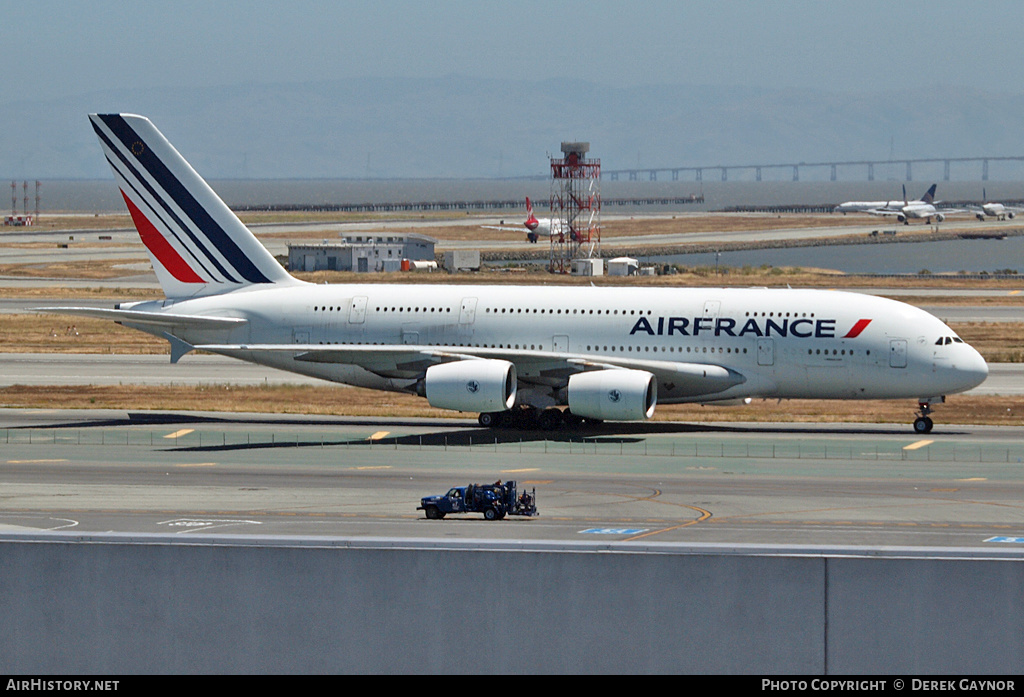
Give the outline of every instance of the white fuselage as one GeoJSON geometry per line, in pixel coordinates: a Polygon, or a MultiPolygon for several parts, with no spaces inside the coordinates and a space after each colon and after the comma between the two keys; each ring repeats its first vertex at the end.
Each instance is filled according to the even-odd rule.
{"type": "Polygon", "coordinates": [[[253,350],[232,355],[257,363],[337,382],[379,389],[408,390],[413,378],[394,374],[385,377],[355,365],[295,360],[305,347],[342,346],[420,346],[462,348],[466,354],[487,349],[491,355],[507,352],[511,360],[528,353],[533,360],[517,364],[522,402],[545,390],[544,357],[551,356],[551,370],[563,370],[567,356],[643,367],[644,362],[696,364],[725,367],[743,376],[743,381],[715,394],[697,394],[662,377],[658,384],[658,402],[706,402],[750,397],[852,399],[929,397],[964,391],[983,382],[988,370],[980,355],[933,315],[903,303],[872,296],[834,291],[771,289],[491,286],[361,284],[357,285],[304,285],[244,290],[191,300],[136,303],[131,309],[247,319],[247,323],[233,329],[182,329],[172,333],[192,345],[295,345],[295,352],[253,350]]]}
{"type": "Polygon", "coordinates": [[[937,217],[939,212],[933,204],[922,201],[912,201],[892,200],[890,201],[853,201],[844,203],[834,208],[833,212],[844,213],[868,213],[876,215],[886,215],[899,216],[903,218],[918,219],[937,217]]]}
{"type": "Polygon", "coordinates": [[[548,237],[561,234],[561,219],[544,218],[538,219],[534,218],[532,221],[525,223],[528,231],[538,236],[548,237]]]}
{"type": "Polygon", "coordinates": [[[889,207],[892,204],[902,205],[903,202],[889,201],[848,201],[834,207],[833,212],[846,214],[847,213],[866,212],[877,209],[889,207]]]}
{"type": "Polygon", "coordinates": [[[936,217],[940,214],[935,206],[931,204],[920,202],[904,205],[899,209],[905,217],[918,219],[936,217]]]}
{"type": "Polygon", "coordinates": [[[987,203],[982,206],[983,214],[990,217],[994,217],[1000,220],[1004,220],[1007,218],[1011,218],[1015,217],[1015,211],[1012,211],[1002,204],[1000,203],[987,203]]]}

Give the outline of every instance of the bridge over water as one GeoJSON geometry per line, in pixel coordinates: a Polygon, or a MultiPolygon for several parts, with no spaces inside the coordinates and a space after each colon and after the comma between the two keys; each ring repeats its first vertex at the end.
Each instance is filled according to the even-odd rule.
{"type": "Polygon", "coordinates": [[[602,176],[616,182],[622,178],[632,181],[658,181],[661,176],[678,182],[682,176],[692,177],[694,181],[704,181],[705,172],[718,173],[722,182],[728,181],[729,173],[754,172],[756,181],[762,181],[762,174],[771,170],[791,171],[792,181],[800,181],[801,170],[828,170],[830,181],[837,181],[839,170],[853,168],[865,172],[867,181],[875,181],[875,168],[890,170],[905,168],[905,181],[913,181],[913,166],[942,163],[943,167],[943,181],[950,181],[950,165],[965,163],[979,166],[980,181],[988,181],[990,163],[1003,162],[1023,163],[1023,156],[995,156],[861,160],[762,164],[697,166],[603,170],[602,176]]]}

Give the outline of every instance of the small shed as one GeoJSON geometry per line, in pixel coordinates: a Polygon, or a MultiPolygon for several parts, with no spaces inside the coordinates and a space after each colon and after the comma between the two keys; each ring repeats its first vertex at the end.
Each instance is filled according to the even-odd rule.
{"type": "Polygon", "coordinates": [[[602,258],[586,258],[584,259],[574,259],[572,262],[572,275],[583,276],[602,276],[604,272],[604,263],[602,258]]]}
{"type": "Polygon", "coordinates": [[[639,264],[638,260],[628,257],[619,257],[608,260],[608,275],[613,276],[628,276],[638,274],[639,264]]]}
{"type": "Polygon", "coordinates": [[[350,235],[339,243],[307,244],[288,244],[289,271],[317,271],[321,270],[368,272],[396,271],[400,269],[402,260],[421,261],[433,261],[436,239],[415,233],[399,234],[362,234],[350,235]]]}

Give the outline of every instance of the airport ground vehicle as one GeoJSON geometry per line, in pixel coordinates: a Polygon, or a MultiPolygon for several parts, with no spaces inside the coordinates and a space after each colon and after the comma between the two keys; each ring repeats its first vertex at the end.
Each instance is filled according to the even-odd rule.
{"type": "Polygon", "coordinates": [[[536,497],[535,489],[517,496],[517,488],[515,480],[502,483],[499,479],[495,484],[471,484],[464,487],[453,487],[446,494],[424,497],[416,510],[424,510],[428,519],[441,519],[450,513],[458,513],[481,512],[486,520],[502,520],[506,515],[525,516],[537,516],[536,497]]]}

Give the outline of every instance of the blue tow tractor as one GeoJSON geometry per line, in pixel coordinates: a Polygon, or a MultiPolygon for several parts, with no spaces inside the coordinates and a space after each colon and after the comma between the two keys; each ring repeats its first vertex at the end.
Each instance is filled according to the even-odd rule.
{"type": "Polygon", "coordinates": [[[455,487],[449,490],[447,494],[424,497],[416,510],[424,510],[427,519],[443,519],[448,513],[460,513],[481,512],[486,520],[502,520],[506,515],[521,516],[537,516],[535,489],[518,495],[515,480],[503,483],[499,480],[493,484],[473,484],[463,487],[455,487]]]}

